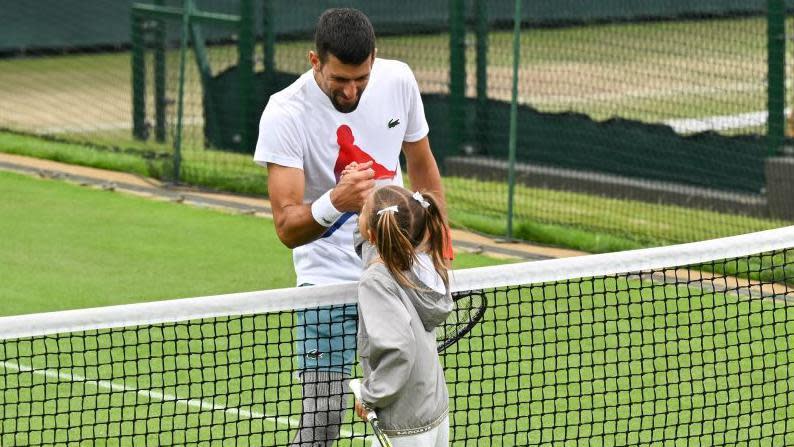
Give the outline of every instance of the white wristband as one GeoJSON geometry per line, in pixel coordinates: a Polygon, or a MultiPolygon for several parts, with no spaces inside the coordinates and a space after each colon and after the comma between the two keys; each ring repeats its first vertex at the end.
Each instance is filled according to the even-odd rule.
{"type": "Polygon", "coordinates": [[[333,205],[331,201],[330,194],[331,190],[329,190],[311,204],[311,210],[313,218],[321,225],[325,227],[329,227],[335,223],[336,221],[343,213],[337,210],[333,205]]]}

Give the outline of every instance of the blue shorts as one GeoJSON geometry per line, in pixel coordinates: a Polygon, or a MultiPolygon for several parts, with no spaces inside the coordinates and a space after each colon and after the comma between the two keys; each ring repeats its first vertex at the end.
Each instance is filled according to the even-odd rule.
{"type": "Polygon", "coordinates": [[[341,305],[297,310],[296,352],[298,357],[298,372],[309,369],[343,373],[350,378],[355,363],[358,313],[356,304],[341,305]]]}

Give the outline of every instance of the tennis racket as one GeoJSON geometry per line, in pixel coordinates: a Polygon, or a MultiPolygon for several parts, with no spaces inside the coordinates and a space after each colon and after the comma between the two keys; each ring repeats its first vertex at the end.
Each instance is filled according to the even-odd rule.
{"type": "MultiPolygon", "coordinates": [[[[391,442],[379,426],[379,422],[376,413],[370,410],[367,414],[367,419],[371,426],[375,435],[382,447],[392,447],[391,442]]],[[[357,400],[361,401],[361,383],[359,379],[351,379],[349,385],[351,390],[357,400]]]]}
{"type": "Polygon", "coordinates": [[[437,329],[437,349],[439,353],[458,341],[470,331],[482,318],[484,314],[488,303],[485,292],[481,290],[470,291],[453,293],[454,309],[442,326],[437,329]]]}

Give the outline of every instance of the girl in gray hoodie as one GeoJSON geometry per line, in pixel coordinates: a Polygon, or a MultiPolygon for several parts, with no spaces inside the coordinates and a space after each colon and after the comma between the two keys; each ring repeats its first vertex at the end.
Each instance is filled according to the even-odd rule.
{"type": "Polygon", "coordinates": [[[437,201],[429,194],[413,193],[399,186],[387,186],[375,190],[365,203],[359,218],[359,233],[356,247],[364,262],[365,270],[360,280],[358,294],[358,353],[363,372],[360,401],[356,401],[356,412],[363,417],[367,410],[376,410],[381,427],[391,439],[394,446],[428,447],[447,446],[449,442],[448,394],[436,346],[435,328],[445,321],[453,306],[448,284],[447,269],[442,256],[447,234],[437,201]]]}

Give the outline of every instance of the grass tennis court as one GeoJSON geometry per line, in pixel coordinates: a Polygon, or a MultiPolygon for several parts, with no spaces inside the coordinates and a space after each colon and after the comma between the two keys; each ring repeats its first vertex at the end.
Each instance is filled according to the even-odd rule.
{"type": "MultiPolygon", "coordinates": [[[[452,397],[454,437],[473,437],[464,445],[590,445],[593,437],[606,447],[663,440],[662,445],[712,444],[779,445],[794,442],[785,422],[794,418],[794,405],[787,397],[794,384],[789,365],[794,361],[794,309],[789,301],[750,297],[742,287],[720,292],[701,287],[688,276],[678,286],[622,276],[569,281],[495,292],[483,323],[445,353],[444,361],[452,397]]],[[[89,440],[94,445],[181,445],[191,442],[209,445],[284,445],[298,413],[300,389],[293,377],[293,313],[284,313],[114,330],[0,343],[2,403],[2,446],[89,440]]],[[[141,230],[190,232],[190,242],[201,240],[202,226],[223,228],[223,234],[208,232],[208,237],[222,237],[234,228],[257,233],[272,231],[268,221],[88,189],[69,184],[0,172],[2,190],[3,233],[17,236],[19,246],[3,245],[4,266],[28,261],[21,253],[39,253],[32,243],[48,234],[76,245],[90,245],[108,236],[87,230],[98,222],[118,228],[138,227],[121,233],[121,241],[99,243],[103,250],[115,249],[126,254],[131,266],[138,248],[153,245],[144,254],[154,256],[172,249],[141,230]],[[89,241],[51,230],[69,223],[89,241]]],[[[776,281],[791,282],[791,250],[774,255],[736,260],[736,268],[746,271],[771,270],[776,281]]],[[[101,304],[97,301],[53,299],[52,290],[69,291],[71,285],[53,283],[37,305],[35,299],[5,300],[4,314],[25,312],[20,306],[62,308],[101,304]]],[[[112,285],[118,282],[114,272],[83,268],[64,274],[66,280],[96,275],[112,285]]],[[[28,268],[7,277],[13,278],[59,270],[59,261],[49,251],[41,268],[28,268]]],[[[346,423],[342,434],[363,433],[363,425],[346,423]]],[[[462,257],[470,266],[494,261],[470,255],[462,257]]],[[[154,284],[141,281],[123,287],[134,293],[154,284]]],[[[197,275],[210,279],[222,263],[197,275]]],[[[162,239],[181,246],[185,243],[176,235],[162,239]]],[[[100,294],[128,302],[131,296],[100,294]]],[[[252,239],[240,236],[252,252],[252,239]]],[[[277,262],[290,270],[289,258],[277,262]]],[[[362,445],[361,440],[338,445],[362,445]]],[[[57,240],[39,242],[57,246],[57,240]]]]}
{"type": "Polygon", "coordinates": [[[64,182],[46,180],[0,171],[0,188],[5,192],[0,199],[0,232],[4,235],[0,243],[0,284],[0,315],[36,312],[212,294],[290,286],[295,282],[289,251],[278,242],[270,222],[252,217],[199,209],[98,190],[92,190],[64,182]]]}
{"type": "MultiPolygon", "coordinates": [[[[279,243],[269,220],[162,202],[0,171],[0,188],[6,193],[0,196],[0,233],[6,235],[0,242],[0,315],[29,313],[268,288],[294,286],[290,252],[279,243]]],[[[100,380],[112,371],[137,374],[144,364],[133,361],[108,365],[108,360],[135,353],[138,357],[168,353],[168,346],[150,346],[145,353],[131,348],[109,349],[67,364],[84,368],[53,370],[47,367],[54,358],[66,359],[56,354],[40,363],[21,364],[4,360],[24,352],[24,346],[1,345],[0,388],[3,405],[27,400],[13,416],[9,407],[3,407],[2,445],[21,445],[39,442],[65,442],[75,436],[74,431],[59,431],[58,435],[37,436],[37,431],[69,423],[92,424],[91,433],[78,435],[89,439],[148,431],[146,427],[169,427],[174,437],[157,439],[157,444],[176,445],[213,436],[211,431],[196,428],[217,419],[217,414],[194,414],[203,397],[219,391],[188,385],[191,373],[165,375],[159,384],[144,380],[120,383],[100,380]],[[78,399],[64,397],[77,391],[94,396],[79,402],[80,409],[57,418],[28,419],[22,415],[74,408],[78,399]],[[157,401],[199,398],[199,402],[173,402],[158,409],[161,413],[152,414],[144,403],[157,401]],[[109,407],[136,397],[144,400],[142,405],[118,411],[109,407]],[[122,424],[117,421],[140,415],[143,410],[153,418],[142,424],[122,424]],[[19,379],[13,375],[16,369],[34,366],[37,371],[19,379]],[[32,433],[22,438],[7,435],[20,430],[32,433]],[[9,393],[14,389],[22,390],[16,398],[9,393]],[[168,390],[152,391],[160,385],[168,390]],[[23,387],[34,385],[28,394],[23,387]]],[[[241,391],[236,404],[226,399],[222,405],[242,407],[248,398],[258,402],[274,401],[277,393],[299,393],[289,373],[259,374],[263,368],[274,371],[272,362],[236,364],[234,371],[223,371],[220,366],[201,369],[201,375],[209,378],[219,374],[242,377],[223,386],[228,392],[241,391]],[[265,380],[272,384],[275,376],[284,388],[251,394],[240,390],[261,389],[265,380]]],[[[235,352],[218,353],[218,359],[265,359],[274,348],[250,347],[251,340],[268,335],[260,332],[239,341],[244,346],[235,352]]],[[[456,258],[456,265],[473,266],[505,262],[481,255],[462,253],[456,258]]],[[[251,408],[249,418],[235,417],[230,429],[249,423],[254,427],[281,424],[256,415],[257,408],[251,408]]],[[[144,368],[187,366],[194,360],[182,354],[163,358],[161,363],[147,364],[144,368]]],[[[192,347],[215,343],[212,334],[186,333],[192,347]]],[[[292,344],[288,341],[276,347],[286,358],[285,372],[290,366],[292,344]]],[[[76,350],[92,347],[73,339],[65,343],[76,350]]],[[[117,445],[113,441],[97,442],[93,445],[117,445]]],[[[279,410],[268,407],[263,411],[284,412],[282,403],[279,410]]],[[[237,325],[250,327],[250,320],[243,320],[237,325]]],[[[168,330],[162,331],[160,339],[168,339],[168,330]]],[[[135,439],[119,445],[135,445],[135,439]]]]}
{"type": "MultiPolygon", "coordinates": [[[[715,276],[704,279],[684,268],[666,269],[656,276],[614,275],[508,287],[494,291],[484,321],[444,355],[453,412],[451,423],[456,445],[617,446],[743,445],[757,447],[794,445],[794,247],[773,254],[751,255],[702,267],[715,276]],[[733,275],[766,282],[762,285],[738,281],[733,275]]],[[[0,339],[0,445],[158,445],[265,446],[288,445],[300,411],[301,388],[293,375],[294,314],[287,312],[226,317],[8,341],[0,339]]],[[[277,239],[270,221],[84,188],[0,171],[0,316],[290,286],[294,284],[290,254],[277,239]]],[[[523,29],[518,101],[548,113],[581,113],[597,121],[616,119],[653,123],[749,115],[767,112],[767,17],[740,17],[607,23],[529,25],[523,29]]],[[[167,134],[165,143],[132,139],[130,52],[0,57],[0,150],[167,179],[172,168],[178,50],[167,50],[167,134]]],[[[515,237],[592,251],[609,251],[697,240],[784,226],[786,221],[517,186],[515,237]]],[[[202,82],[192,53],[188,55],[182,182],[265,196],[267,173],[246,155],[224,152],[205,146],[202,82]]],[[[496,236],[506,234],[507,184],[444,177],[452,223],[496,236]]],[[[408,36],[379,36],[379,56],[403,60],[412,65],[423,93],[450,93],[449,34],[417,32],[408,36]]],[[[488,43],[488,98],[506,100],[510,97],[512,33],[492,28],[488,43]]],[[[297,74],[307,70],[306,54],[310,41],[277,41],[276,67],[297,74]]],[[[236,64],[235,46],[212,42],[207,51],[214,75],[236,64]]],[[[764,118],[716,131],[759,139],[767,130],[764,118]]],[[[475,96],[475,35],[466,35],[467,96],[475,96]]],[[[339,446],[368,444],[357,437],[366,429],[348,413],[339,446]]],[[[478,255],[461,254],[454,265],[457,269],[501,262],[478,255]]],[[[255,48],[257,70],[262,70],[262,47],[255,48]]],[[[147,116],[154,115],[150,89],[147,116]]]]}

